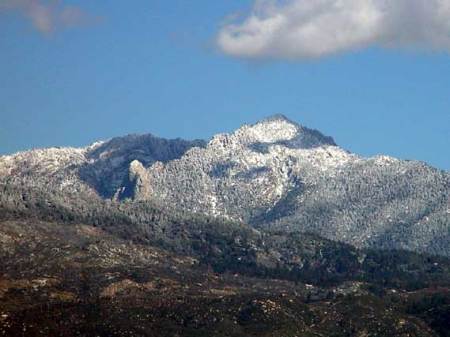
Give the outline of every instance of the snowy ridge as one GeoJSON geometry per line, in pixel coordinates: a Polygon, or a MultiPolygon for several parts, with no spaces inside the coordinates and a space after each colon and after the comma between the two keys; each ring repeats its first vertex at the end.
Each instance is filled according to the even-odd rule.
{"type": "Polygon", "coordinates": [[[297,189],[301,185],[315,185],[318,176],[324,179],[333,177],[348,165],[364,160],[334,145],[334,141],[313,130],[304,128],[282,116],[276,116],[251,125],[245,125],[233,133],[215,135],[205,149],[193,148],[178,160],[165,163],[156,163],[141,174],[140,181],[148,181],[148,188],[138,188],[135,197],[140,200],[152,200],[166,204],[180,204],[191,211],[223,216],[242,221],[250,221],[249,212],[254,216],[268,212],[293,190],[297,189]]]}
{"type": "Polygon", "coordinates": [[[325,136],[318,131],[309,129],[278,115],[251,125],[245,125],[234,132],[215,135],[209,142],[200,141],[168,140],[149,135],[131,135],[93,144],[85,148],[54,148],[29,151],[9,156],[0,157],[0,183],[63,193],[67,202],[81,198],[88,199],[94,196],[113,200],[146,201],[189,211],[247,222],[255,226],[281,230],[296,230],[314,232],[330,239],[347,242],[359,247],[398,248],[421,250],[441,254],[450,248],[450,203],[450,175],[419,162],[405,161],[382,155],[366,159],[351,153],[337,146],[332,138],[325,136]]]}

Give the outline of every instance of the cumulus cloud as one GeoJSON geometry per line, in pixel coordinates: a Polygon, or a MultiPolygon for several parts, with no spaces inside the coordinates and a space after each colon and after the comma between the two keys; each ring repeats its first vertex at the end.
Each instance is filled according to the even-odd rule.
{"type": "Polygon", "coordinates": [[[66,5],[57,0],[50,1],[40,0],[0,0],[0,14],[3,13],[18,12],[25,17],[29,19],[35,29],[44,34],[49,34],[57,30],[83,24],[89,19],[89,16],[78,7],[66,5]]]}
{"type": "Polygon", "coordinates": [[[251,13],[239,22],[228,22],[221,29],[217,38],[218,46],[223,52],[232,56],[247,58],[273,58],[300,59],[317,58],[341,52],[361,49],[370,46],[377,46],[389,48],[420,48],[450,51],[450,0],[257,0],[251,13]]]}

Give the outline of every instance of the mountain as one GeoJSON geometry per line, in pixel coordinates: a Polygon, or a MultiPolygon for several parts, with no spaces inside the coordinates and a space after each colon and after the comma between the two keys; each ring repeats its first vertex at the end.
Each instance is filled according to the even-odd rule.
{"type": "Polygon", "coordinates": [[[450,337],[450,296],[449,221],[448,212],[449,174],[422,163],[383,157],[365,159],[339,148],[332,138],[297,124],[282,116],[275,116],[251,125],[245,125],[233,133],[218,135],[208,141],[165,140],[151,135],[132,135],[99,142],[84,148],[56,148],[27,151],[0,158],[0,336],[74,337],[79,336],[214,337],[383,336],[450,337]]]}
{"type": "Polygon", "coordinates": [[[450,175],[419,162],[398,160],[384,156],[365,159],[339,148],[332,139],[316,131],[302,127],[283,117],[274,117],[249,126],[243,126],[234,133],[214,136],[205,148],[193,148],[178,160],[156,164],[144,169],[137,163],[131,168],[133,179],[138,182],[135,186],[135,199],[181,205],[191,211],[223,216],[235,220],[247,222],[257,227],[310,231],[334,240],[346,242],[359,247],[402,248],[440,254],[448,254],[450,219],[449,209],[450,187],[450,175]]]}
{"type": "Polygon", "coordinates": [[[30,151],[0,158],[0,184],[22,190],[46,191],[74,204],[101,199],[122,203],[137,202],[173,208],[182,211],[221,217],[234,221],[249,223],[255,228],[273,230],[310,232],[361,248],[404,249],[450,256],[450,174],[416,161],[404,161],[385,156],[366,159],[340,148],[332,138],[293,122],[278,114],[252,125],[244,125],[233,133],[216,135],[208,142],[202,141],[166,140],[149,135],[121,137],[80,149],[70,148],[58,148],[30,151]]]}

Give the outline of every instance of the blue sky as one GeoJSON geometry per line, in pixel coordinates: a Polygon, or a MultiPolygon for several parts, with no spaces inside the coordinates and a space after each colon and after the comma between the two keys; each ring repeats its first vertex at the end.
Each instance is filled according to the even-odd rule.
{"type": "MultiPolygon", "coordinates": [[[[37,147],[58,146],[84,146],[96,140],[132,133],[152,133],[163,137],[208,138],[215,133],[231,131],[244,123],[251,123],[270,115],[281,113],[302,124],[334,137],[337,143],[348,150],[363,155],[387,154],[401,158],[422,160],[445,170],[450,170],[450,54],[441,48],[422,48],[418,51],[392,47],[371,40],[354,46],[339,45],[330,51],[320,49],[321,54],[307,54],[315,45],[293,50],[281,45],[266,45],[247,58],[249,51],[236,43],[228,49],[217,47],[217,36],[227,25],[233,13],[240,13],[245,21],[253,2],[240,0],[217,1],[203,0],[144,1],[137,0],[132,3],[116,0],[106,1],[63,1],[65,6],[82,10],[83,19],[69,24],[62,20],[52,26],[38,26],[42,21],[30,21],[31,14],[20,8],[0,9],[0,154],[37,147]]],[[[401,44],[400,37],[394,43],[401,44]]]]}

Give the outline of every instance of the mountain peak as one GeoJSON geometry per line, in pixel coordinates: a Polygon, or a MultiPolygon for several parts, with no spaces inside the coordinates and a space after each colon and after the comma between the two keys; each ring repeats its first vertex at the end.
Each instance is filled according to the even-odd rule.
{"type": "Polygon", "coordinates": [[[290,140],[294,138],[298,135],[299,131],[299,125],[292,122],[283,115],[275,115],[264,119],[254,124],[250,125],[245,125],[237,131],[247,135],[252,142],[272,143],[282,141],[286,141],[290,140]]]}
{"type": "Polygon", "coordinates": [[[290,124],[297,125],[299,124],[295,122],[289,119],[289,118],[282,114],[275,114],[264,118],[255,124],[263,123],[278,122],[286,122],[290,124]]]}
{"type": "Polygon", "coordinates": [[[276,114],[265,118],[252,125],[245,125],[236,132],[243,134],[253,143],[275,143],[285,145],[289,147],[300,148],[312,148],[322,146],[337,146],[332,137],[325,136],[319,131],[305,127],[291,120],[283,114],[276,114]]]}

